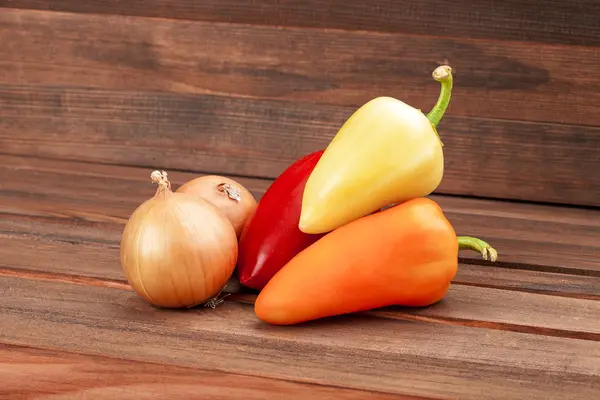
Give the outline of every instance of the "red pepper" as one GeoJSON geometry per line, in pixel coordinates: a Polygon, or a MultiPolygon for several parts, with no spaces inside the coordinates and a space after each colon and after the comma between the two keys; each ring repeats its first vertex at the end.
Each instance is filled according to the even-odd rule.
{"type": "Polygon", "coordinates": [[[309,177],[324,151],[322,150],[310,154],[300,159],[287,168],[271,185],[260,200],[253,214],[249,219],[240,238],[237,270],[241,284],[254,289],[261,290],[276,273],[296,255],[325,234],[304,234],[298,227],[304,188],[309,177]]]}

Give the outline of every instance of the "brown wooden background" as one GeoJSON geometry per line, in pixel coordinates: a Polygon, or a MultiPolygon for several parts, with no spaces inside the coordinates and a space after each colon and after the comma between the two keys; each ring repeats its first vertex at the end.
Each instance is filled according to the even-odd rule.
{"type": "Polygon", "coordinates": [[[435,103],[439,85],[430,78],[431,71],[445,60],[456,69],[453,102],[439,129],[445,143],[446,171],[439,193],[591,206],[600,206],[600,3],[593,0],[525,1],[345,0],[221,0],[75,1],[0,0],[0,41],[0,154],[198,172],[273,179],[298,157],[324,146],[349,115],[367,100],[380,95],[391,95],[426,111],[435,103]]]}

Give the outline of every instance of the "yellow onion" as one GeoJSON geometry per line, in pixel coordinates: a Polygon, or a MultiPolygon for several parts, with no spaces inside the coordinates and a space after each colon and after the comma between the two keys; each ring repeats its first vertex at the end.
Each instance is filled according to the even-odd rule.
{"type": "Polygon", "coordinates": [[[139,206],[130,217],[124,229],[121,242],[121,263],[127,279],[135,291],[148,302],[157,306],[168,308],[190,307],[207,302],[219,293],[233,273],[237,260],[238,247],[236,234],[230,222],[213,204],[200,198],[183,193],[173,193],[165,171],[154,171],[151,175],[152,181],[159,185],[154,196],[139,206]]]}
{"type": "Polygon", "coordinates": [[[234,180],[226,177],[213,175],[206,175],[190,180],[177,189],[176,193],[186,193],[198,196],[210,202],[218,208],[229,220],[233,226],[237,236],[239,237],[248,219],[256,208],[257,204],[255,199],[252,195],[245,187],[234,180]]]}

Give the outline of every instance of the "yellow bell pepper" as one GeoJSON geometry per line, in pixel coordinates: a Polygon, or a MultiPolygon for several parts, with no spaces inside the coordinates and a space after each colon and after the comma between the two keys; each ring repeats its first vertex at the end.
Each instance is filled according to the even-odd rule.
{"type": "Polygon", "coordinates": [[[303,233],[316,234],[331,231],[388,205],[426,196],[435,190],[441,182],[444,170],[443,146],[435,128],[443,116],[450,101],[452,86],[452,75],[450,66],[440,66],[434,70],[432,77],[441,84],[441,93],[435,106],[427,115],[399,100],[389,97],[378,97],[368,102],[358,109],[343,125],[329,144],[307,181],[303,195],[299,228],[303,233]]]}

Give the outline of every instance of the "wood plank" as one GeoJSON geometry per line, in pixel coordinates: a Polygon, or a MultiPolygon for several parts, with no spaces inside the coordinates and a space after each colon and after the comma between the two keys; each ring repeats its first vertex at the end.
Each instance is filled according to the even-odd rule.
{"type": "MultiPolygon", "coordinates": [[[[39,237],[44,240],[42,248],[53,249],[44,264],[49,271],[78,274],[99,273],[98,277],[121,279],[115,247],[119,244],[124,223],[128,214],[142,196],[141,176],[135,176],[126,186],[134,189],[132,198],[117,218],[102,213],[114,212],[115,206],[107,202],[76,203],[68,193],[71,187],[63,187],[64,191],[48,198],[35,199],[36,192],[48,192],[50,188],[38,185],[37,181],[29,181],[33,186],[23,186],[9,197],[6,192],[0,192],[0,232],[4,234],[5,248],[19,248],[30,249],[40,244],[39,237]],[[88,261],[76,266],[74,270],[65,269],[64,258],[52,256],[69,253],[73,245],[90,243],[76,253],[88,261]],[[96,266],[97,260],[106,260],[106,254],[98,259],[96,252],[104,249],[93,244],[112,245],[109,271],[104,264],[96,266]],[[28,200],[24,198],[28,192],[34,198],[28,200]],[[84,211],[83,203],[93,211],[84,211]]],[[[584,259],[573,247],[571,253],[578,256],[574,259],[565,258],[565,248],[555,249],[556,239],[545,245],[546,259],[552,261],[549,265],[539,266],[540,255],[523,247],[523,242],[517,242],[518,255],[505,250],[506,241],[482,229],[483,234],[496,246],[500,240],[501,258],[497,267],[486,265],[461,264],[454,281],[462,284],[583,298],[597,299],[600,295],[600,276],[592,276],[588,270],[576,268],[583,263],[591,266],[598,255],[595,249],[584,259]],[[535,268],[550,271],[564,271],[564,260],[570,266],[565,273],[550,273],[522,268],[535,268]],[[573,272],[586,274],[573,276],[573,272]],[[557,259],[563,259],[563,264],[558,263],[557,259]]],[[[504,231],[507,238],[529,231],[527,224],[536,224],[535,220],[560,219],[575,238],[581,237],[586,224],[596,222],[593,218],[578,218],[576,213],[549,212],[552,208],[512,204],[508,207],[489,206],[482,201],[473,202],[465,200],[436,196],[435,200],[439,202],[454,223],[462,226],[461,233],[473,232],[474,227],[482,225],[476,219],[493,212],[494,216],[504,215],[504,220],[516,220],[526,224],[504,231]],[[572,225],[584,225],[583,229],[574,229],[572,225]],[[464,222],[464,215],[470,216],[471,221],[464,222]]],[[[102,178],[82,168],[71,168],[71,170],[89,174],[87,178],[80,178],[75,181],[72,177],[62,179],[85,186],[88,180],[102,178]]],[[[268,181],[259,181],[252,185],[253,179],[244,179],[245,184],[252,188],[256,197],[260,198],[268,181]]],[[[18,256],[19,264],[26,268],[37,268],[40,259],[33,257],[28,263],[18,256]]],[[[549,231],[552,224],[546,224],[530,234],[537,238],[549,231]]],[[[462,261],[482,263],[478,256],[461,252],[462,261]]],[[[34,172],[42,180],[51,184],[55,180],[44,177],[40,163],[34,172]]],[[[108,166],[107,170],[123,171],[117,175],[122,176],[136,169],[108,166]]],[[[175,173],[175,179],[183,183],[187,177],[187,173],[175,173]]],[[[534,242],[518,236],[514,240],[527,240],[527,246],[532,246],[534,242]]],[[[21,174],[23,181],[28,181],[30,174],[21,174]]],[[[6,259],[15,256],[11,251],[6,259]]]]}
{"type": "Polygon", "coordinates": [[[41,238],[49,242],[59,242],[69,244],[87,243],[103,245],[119,245],[126,218],[113,218],[97,214],[90,214],[89,218],[82,216],[83,212],[75,213],[77,215],[65,215],[60,213],[60,205],[57,212],[32,209],[16,206],[12,208],[7,208],[3,197],[0,203],[0,232],[5,235],[20,238],[41,238]]]}
{"type": "MultiPolygon", "coordinates": [[[[346,107],[250,99],[237,99],[207,95],[184,95],[161,93],[108,91],[92,89],[39,86],[0,86],[0,152],[5,154],[32,155],[62,159],[220,173],[275,178],[297,159],[311,152],[325,147],[352,110],[346,107]]],[[[600,206],[600,175],[594,173],[600,161],[600,127],[589,127],[465,118],[448,115],[441,132],[445,145],[445,176],[436,192],[501,198],[600,206]]]]}
{"type": "Polygon", "coordinates": [[[207,371],[169,365],[153,364],[113,358],[69,353],[59,351],[0,344],[0,377],[3,383],[0,389],[0,397],[13,399],[72,398],[166,399],[183,397],[187,399],[262,399],[273,396],[284,396],[290,399],[304,399],[308,398],[327,399],[335,398],[346,399],[419,399],[415,397],[395,395],[376,392],[353,390],[342,388],[225,373],[218,371],[207,371]]]}
{"type": "Polygon", "coordinates": [[[552,337],[494,330],[362,316],[338,318],[291,327],[273,327],[257,322],[250,306],[229,302],[215,310],[205,309],[172,312],[149,307],[129,291],[4,277],[0,279],[11,295],[0,298],[0,313],[4,328],[0,333],[0,340],[8,344],[29,345],[143,361],[310,382],[354,388],[433,397],[452,397],[479,399],[484,392],[489,399],[531,398],[536,399],[591,399],[600,395],[600,342],[552,337]]]}
{"type": "MultiPolygon", "coordinates": [[[[549,45],[534,43],[424,36],[408,34],[260,26],[146,18],[4,9],[0,15],[0,83],[18,85],[80,86],[122,90],[155,90],[185,93],[206,93],[312,102],[358,107],[375,96],[386,95],[396,96],[417,108],[429,110],[435,102],[440,87],[430,76],[431,70],[445,58],[457,70],[450,115],[592,125],[600,125],[599,77],[596,71],[600,56],[594,47],[549,45]]],[[[448,128],[443,122],[442,133],[448,128]]],[[[119,97],[112,102],[119,105],[119,97]]]]}
{"type": "MultiPolygon", "coordinates": [[[[39,215],[37,211],[46,211],[45,215],[53,214],[58,216],[83,219],[92,221],[124,223],[137,206],[154,195],[157,187],[150,181],[150,173],[157,168],[129,167],[104,165],[27,157],[0,156],[0,196],[4,197],[0,205],[6,213],[18,212],[20,214],[25,210],[33,215],[39,215]]],[[[233,178],[246,187],[256,198],[260,198],[272,180],[238,177],[233,178]]],[[[168,169],[168,176],[174,190],[187,181],[205,174],[184,172],[168,169]]]]}
{"type": "MultiPolygon", "coordinates": [[[[597,260],[599,248],[597,239],[600,235],[600,210],[592,209],[583,209],[531,204],[516,204],[493,200],[465,199],[448,196],[437,196],[436,200],[443,209],[459,235],[469,235],[485,238],[504,254],[499,264],[511,267],[541,270],[555,272],[568,272],[586,275],[590,271],[600,271],[597,260]]],[[[475,256],[466,256],[465,260],[473,261],[475,256]]]]}
{"type": "Polygon", "coordinates": [[[592,0],[577,1],[567,0],[544,3],[534,0],[497,2],[492,0],[474,2],[467,0],[458,0],[451,2],[441,2],[433,0],[405,0],[401,2],[390,0],[330,0],[325,4],[318,0],[261,0],[260,4],[239,0],[204,0],[200,2],[192,2],[181,0],[122,1],[116,0],[93,1],[87,0],[1,0],[0,6],[86,13],[118,14],[211,21],[343,29],[385,31],[470,38],[502,39],[583,45],[600,45],[600,33],[596,22],[600,14],[598,3],[592,0]]]}
{"type": "MultiPolygon", "coordinates": [[[[95,252],[110,246],[116,251],[123,224],[137,206],[154,194],[155,190],[148,178],[151,169],[100,165],[24,157],[0,156],[0,211],[5,219],[0,219],[0,231],[14,235],[9,240],[19,240],[19,246],[26,248],[35,244],[39,237],[46,238],[49,246],[55,246],[54,241],[67,241],[72,246],[83,243],[79,254],[90,261],[96,258],[95,252]],[[30,237],[13,237],[27,233],[30,237]],[[98,248],[98,243],[106,245],[98,248]]],[[[600,256],[600,210],[524,204],[490,200],[470,199],[445,196],[431,196],[439,203],[458,234],[478,236],[490,242],[501,254],[497,266],[583,275],[600,276],[600,266],[597,261],[600,256]]],[[[267,180],[237,178],[259,199],[271,182],[267,180]]],[[[170,175],[175,187],[199,174],[174,171],[170,175]]],[[[461,253],[462,261],[482,263],[479,256],[473,253],[461,253]]],[[[25,264],[30,267],[39,262],[33,258],[25,264]]]]}
{"type": "MultiPolygon", "coordinates": [[[[125,282],[120,267],[117,247],[119,243],[123,227],[122,223],[109,223],[92,220],[97,215],[72,217],[64,216],[56,212],[48,213],[14,208],[13,214],[3,213],[0,201],[0,241],[3,245],[0,249],[3,267],[23,269],[113,280],[125,282]],[[71,257],[72,253],[77,253],[76,262],[71,257]],[[20,211],[28,215],[18,214],[20,211]]],[[[465,285],[544,294],[585,299],[600,299],[600,276],[594,276],[591,271],[584,271],[586,275],[573,275],[579,270],[567,269],[567,273],[546,272],[522,269],[527,267],[550,270],[563,268],[558,268],[523,265],[519,267],[507,268],[482,265],[461,263],[454,282],[465,285]]],[[[467,254],[462,254],[464,261],[482,262],[476,258],[470,259],[467,254]]],[[[500,262],[504,267],[508,264],[500,262]]]]}
{"type": "MultiPolygon", "coordinates": [[[[88,220],[83,213],[76,217],[62,216],[58,211],[50,212],[24,210],[16,207],[11,214],[3,212],[0,205],[0,243],[4,243],[0,249],[1,264],[5,267],[115,280],[125,282],[120,267],[118,253],[118,247],[124,223],[110,223],[93,220],[95,213],[88,220]],[[76,259],[72,259],[71,254],[77,254],[76,259]]],[[[527,270],[518,268],[559,269],[555,268],[524,265],[520,267],[508,268],[461,263],[454,282],[464,285],[510,290],[586,299],[600,299],[600,276],[592,276],[588,270],[585,275],[575,275],[571,273],[553,273],[527,270]]],[[[482,262],[475,258],[465,261],[482,262]]],[[[466,253],[461,255],[466,258],[470,255],[466,253]]],[[[500,261],[500,265],[508,265],[500,261]]]]}
{"type": "MultiPolygon", "coordinates": [[[[596,295],[593,299],[567,298],[561,295],[553,296],[523,292],[510,291],[455,283],[450,289],[444,300],[434,305],[424,308],[416,308],[393,306],[371,311],[365,314],[387,318],[406,320],[421,320],[526,333],[541,333],[550,336],[600,341],[600,325],[597,317],[600,313],[600,296],[596,295]]],[[[0,267],[0,277],[29,279],[50,282],[69,283],[132,291],[131,287],[124,281],[93,278],[62,273],[37,272],[19,269],[4,268],[0,267]]],[[[228,299],[254,305],[256,294],[242,293],[228,299]]]]}
{"type": "MultiPolygon", "coordinates": [[[[427,308],[410,310],[411,315],[430,317],[453,321],[472,321],[498,324],[508,330],[515,330],[525,332],[536,332],[541,327],[546,334],[600,341],[600,301],[565,298],[561,297],[459,285],[455,284],[450,289],[446,298],[441,302],[427,308]]],[[[392,317],[399,311],[403,313],[402,308],[392,308],[387,316],[392,317]]]]}
{"type": "Polygon", "coordinates": [[[67,274],[88,276],[122,280],[124,276],[121,268],[118,244],[106,245],[99,243],[91,243],[69,242],[38,237],[28,234],[19,235],[0,233],[0,267],[25,269],[45,272],[49,271],[67,274]]]}
{"type": "Polygon", "coordinates": [[[557,295],[578,298],[600,300],[600,277],[594,276],[584,276],[569,274],[553,273],[486,266],[467,264],[460,264],[458,271],[453,282],[465,285],[520,291],[534,293],[557,295]]]}

